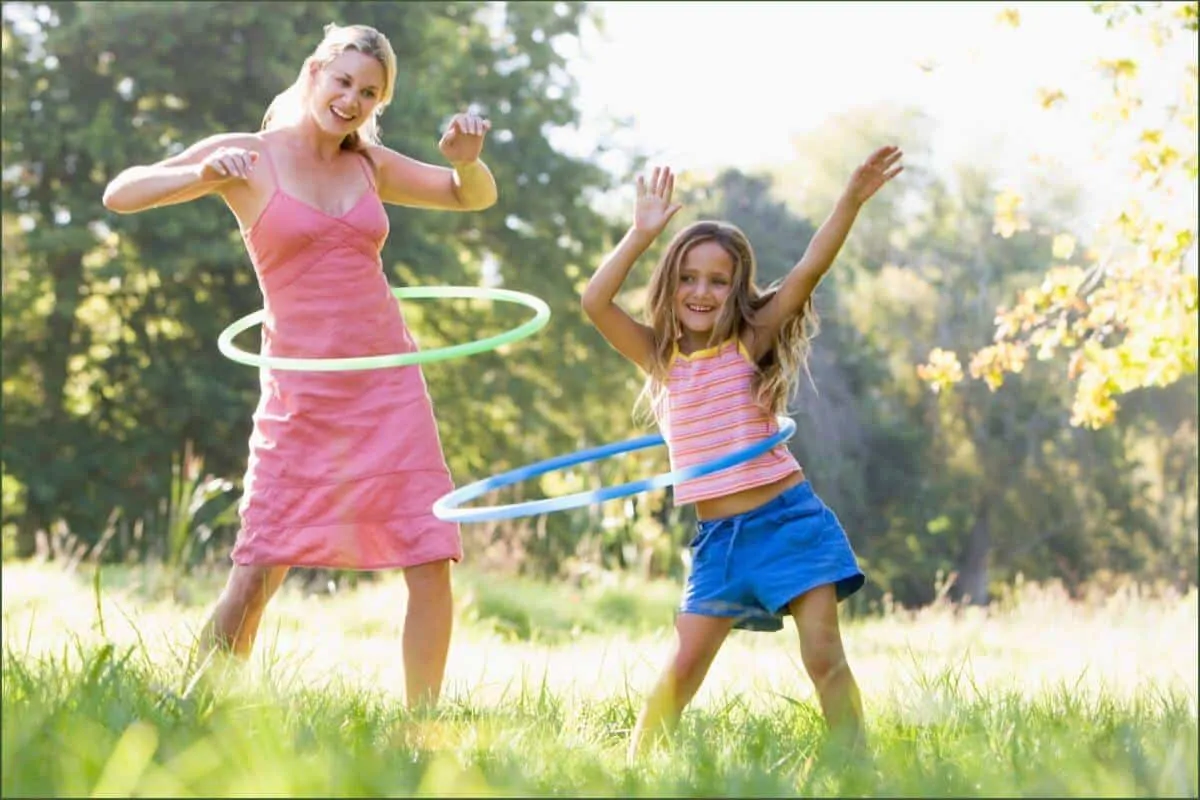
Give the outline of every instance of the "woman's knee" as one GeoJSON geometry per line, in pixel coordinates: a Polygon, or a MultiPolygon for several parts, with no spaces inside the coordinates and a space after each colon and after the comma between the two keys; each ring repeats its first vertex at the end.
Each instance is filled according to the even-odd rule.
{"type": "Polygon", "coordinates": [[[233,570],[226,588],[227,600],[245,609],[261,610],[265,606],[286,577],[287,568],[237,565],[233,570]]]}
{"type": "Polygon", "coordinates": [[[408,591],[410,596],[449,593],[451,589],[450,558],[405,568],[404,575],[408,591]]]}

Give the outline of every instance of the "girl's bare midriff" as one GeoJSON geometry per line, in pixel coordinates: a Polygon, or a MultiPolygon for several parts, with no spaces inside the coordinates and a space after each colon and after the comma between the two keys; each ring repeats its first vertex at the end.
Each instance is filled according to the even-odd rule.
{"type": "Polygon", "coordinates": [[[750,511],[768,502],[787,490],[804,482],[805,477],[802,469],[775,482],[755,487],[722,497],[699,501],[695,504],[698,518],[704,520],[723,518],[750,511]]]}

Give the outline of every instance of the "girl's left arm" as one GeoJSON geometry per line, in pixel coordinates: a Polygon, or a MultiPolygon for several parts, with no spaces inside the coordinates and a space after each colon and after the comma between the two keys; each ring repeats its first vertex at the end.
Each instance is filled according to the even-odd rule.
{"type": "Polygon", "coordinates": [[[903,154],[898,147],[888,146],[879,149],[856,169],[830,215],[818,229],[803,256],[784,279],[778,291],[755,315],[750,331],[752,356],[757,360],[770,349],[780,328],[790,318],[801,311],[823,276],[832,265],[845,241],[861,207],[883,186],[903,170],[898,164],[903,154]]]}

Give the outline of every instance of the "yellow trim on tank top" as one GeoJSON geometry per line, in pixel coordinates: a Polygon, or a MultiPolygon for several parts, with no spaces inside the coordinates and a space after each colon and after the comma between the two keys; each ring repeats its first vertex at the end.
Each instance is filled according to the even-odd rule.
{"type": "Polygon", "coordinates": [[[739,351],[746,361],[753,365],[755,363],[751,357],[743,341],[738,337],[731,337],[720,344],[698,350],[690,354],[683,354],[679,349],[677,340],[673,345],[673,351],[667,366],[671,366],[677,357],[687,361],[692,361],[699,358],[717,354],[723,348],[736,339],[739,351]]]}

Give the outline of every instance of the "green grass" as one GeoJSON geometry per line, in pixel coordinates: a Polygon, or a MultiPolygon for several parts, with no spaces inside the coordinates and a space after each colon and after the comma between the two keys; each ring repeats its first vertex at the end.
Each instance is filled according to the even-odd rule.
{"type": "Polygon", "coordinates": [[[404,605],[402,582],[388,579],[329,596],[305,596],[289,583],[272,606],[255,658],[212,693],[179,702],[162,688],[181,686],[186,647],[220,579],[196,579],[188,592],[168,591],[153,569],[107,574],[97,603],[89,575],[69,576],[51,567],[5,564],[1,787],[7,796],[581,795],[602,796],[1195,796],[1197,792],[1196,595],[1156,600],[1131,594],[1085,605],[1067,605],[1059,593],[1031,591],[1020,603],[984,614],[943,608],[844,623],[847,648],[863,689],[871,738],[871,761],[851,761],[824,743],[822,721],[800,662],[793,628],[774,635],[734,634],[674,740],[633,768],[625,765],[625,746],[641,700],[669,648],[671,612],[679,587],[616,582],[579,587],[513,581],[463,572],[455,579],[460,606],[445,699],[436,713],[416,718],[403,710],[398,631],[404,605]]]}
{"type": "Polygon", "coordinates": [[[626,634],[642,635],[661,629],[665,621],[669,623],[679,600],[679,586],[662,582],[653,584],[621,582],[599,583],[580,588],[551,587],[544,583],[512,578],[500,581],[479,576],[468,576],[459,583],[465,598],[464,621],[480,629],[488,629],[512,640],[558,644],[590,634],[604,633],[617,629],[626,634]]]}

